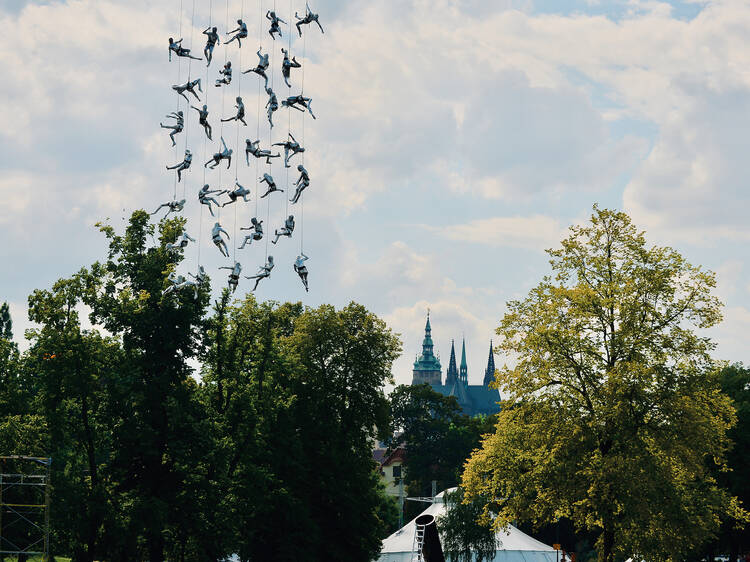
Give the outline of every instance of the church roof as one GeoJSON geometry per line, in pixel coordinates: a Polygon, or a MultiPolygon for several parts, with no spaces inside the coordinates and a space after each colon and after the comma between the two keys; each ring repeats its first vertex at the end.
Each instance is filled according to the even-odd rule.
{"type": "Polygon", "coordinates": [[[441,365],[439,360],[434,354],[433,350],[434,346],[431,334],[431,328],[429,314],[428,312],[425,330],[425,334],[422,347],[423,347],[422,354],[414,361],[414,371],[441,371],[441,365]]]}

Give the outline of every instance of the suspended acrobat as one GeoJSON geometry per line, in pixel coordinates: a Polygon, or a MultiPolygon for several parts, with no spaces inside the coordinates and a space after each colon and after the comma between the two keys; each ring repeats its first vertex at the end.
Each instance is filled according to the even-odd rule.
{"type": "Polygon", "coordinates": [[[269,86],[265,88],[267,94],[270,95],[266,105],[267,111],[268,120],[271,128],[273,128],[273,123],[272,121],[273,113],[278,110],[278,103],[277,96],[269,86]]]}
{"type": "Polygon", "coordinates": [[[181,180],[181,172],[190,168],[192,161],[192,154],[189,149],[186,149],[184,159],[183,161],[178,163],[173,166],[167,166],[166,169],[171,170],[173,169],[177,171],[178,182],[182,181],[181,180]]]}
{"type": "Polygon", "coordinates": [[[238,198],[242,198],[246,202],[248,201],[247,197],[251,192],[245,188],[236,180],[235,184],[237,188],[233,190],[228,192],[228,194],[230,201],[223,203],[222,207],[236,202],[238,198]]]}
{"type": "Polygon", "coordinates": [[[279,143],[275,143],[271,146],[280,146],[284,148],[284,162],[286,168],[290,168],[289,162],[290,158],[299,153],[305,152],[305,150],[296,140],[289,131],[287,141],[279,143]]]}
{"type": "Polygon", "coordinates": [[[221,226],[217,221],[212,229],[212,240],[213,242],[221,252],[223,256],[228,257],[229,255],[228,248],[226,243],[223,239],[221,235],[224,234],[229,241],[229,235],[221,226]]]}
{"type": "Polygon", "coordinates": [[[192,81],[188,80],[184,85],[173,85],[172,88],[174,90],[180,95],[189,103],[190,100],[187,97],[184,92],[186,91],[193,94],[198,101],[201,101],[195,90],[196,85],[201,93],[202,92],[201,83],[201,79],[192,80],[192,81]]]}
{"type": "Polygon", "coordinates": [[[231,168],[231,160],[233,149],[228,149],[222,136],[221,138],[221,142],[223,146],[223,150],[220,152],[214,153],[213,157],[204,164],[204,167],[209,167],[213,170],[223,160],[227,160],[228,164],[227,169],[231,168]],[[214,162],[211,166],[208,165],[214,162]]]}
{"type": "Polygon", "coordinates": [[[237,20],[238,27],[235,29],[227,32],[227,36],[233,33],[237,33],[227,41],[225,41],[225,45],[230,43],[236,39],[240,48],[241,48],[241,39],[247,38],[248,34],[247,26],[241,18],[237,20]]]}
{"type": "Polygon", "coordinates": [[[250,139],[246,139],[246,149],[245,147],[246,159],[247,164],[249,167],[249,155],[252,154],[256,158],[266,158],[266,163],[271,165],[271,158],[279,157],[281,154],[272,154],[271,150],[262,149],[259,147],[260,139],[251,142],[250,139]]]}
{"type": "Polygon", "coordinates": [[[259,282],[263,279],[270,277],[271,271],[274,267],[274,263],[273,256],[269,255],[267,258],[266,264],[259,269],[258,274],[251,276],[246,276],[247,279],[256,279],[255,285],[252,290],[253,292],[257,289],[259,282]]]}
{"type": "Polygon", "coordinates": [[[171,131],[169,135],[172,142],[172,146],[176,146],[176,142],[174,138],[175,135],[183,131],[184,127],[184,120],[183,111],[179,111],[170,113],[166,117],[169,119],[175,119],[176,121],[174,125],[165,125],[160,122],[161,128],[170,129],[171,131]]]}
{"type": "Polygon", "coordinates": [[[194,279],[198,285],[198,286],[202,286],[208,283],[208,276],[205,271],[204,267],[201,265],[199,265],[197,276],[190,273],[187,274],[194,279]]]}
{"type": "Polygon", "coordinates": [[[301,95],[291,96],[281,102],[283,106],[296,109],[304,113],[306,107],[313,119],[317,119],[316,118],[311,109],[311,98],[305,97],[301,95]]]}
{"type": "Polygon", "coordinates": [[[219,35],[217,31],[217,27],[212,27],[208,26],[203,32],[207,37],[207,42],[204,48],[204,55],[207,61],[207,66],[209,66],[212,60],[212,56],[213,52],[215,46],[219,40],[219,35]]]}
{"type": "Polygon", "coordinates": [[[284,58],[282,64],[282,75],[287,86],[291,88],[291,84],[289,82],[291,68],[301,68],[301,64],[296,61],[296,57],[292,57],[292,59],[289,59],[289,53],[287,49],[283,48],[281,49],[284,54],[284,58]]]}
{"type": "Polygon", "coordinates": [[[200,204],[208,206],[211,216],[214,216],[214,213],[212,209],[212,204],[216,205],[217,208],[222,206],[219,203],[211,194],[217,194],[217,196],[227,192],[227,190],[210,190],[209,184],[205,184],[198,192],[198,199],[200,204]]]}
{"type": "Polygon", "coordinates": [[[315,22],[318,26],[323,34],[324,32],[322,26],[319,21],[319,15],[314,13],[310,9],[309,5],[306,1],[306,12],[304,17],[300,18],[295,11],[295,17],[298,21],[295,24],[298,30],[300,38],[302,35],[301,25],[305,25],[315,22]]]}
{"type": "Polygon", "coordinates": [[[228,280],[228,284],[231,289],[233,294],[236,290],[238,285],[242,267],[239,262],[235,262],[233,266],[223,266],[218,269],[226,269],[230,270],[230,272],[228,280]]]}
{"type": "Polygon", "coordinates": [[[285,222],[284,226],[279,229],[275,230],[275,239],[271,242],[276,245],[278,241],[281,236],[291,237],[295,227],[295,221],[293,215],[289,215],[285,222]]]}
{"type": "Polygon", "coordinates": [[[196,242],[196,240],[187,234],[187,232],[183,230],[174,243],[170,243],[166,244],[166,250],[172,250],[183,249],[187,247],[189,241],[196,242]]]}
{"type": "Polygon", "coordinates": [[[269,186],[267,190],[262,196],[261,194],[260,198],[264,198],[272,192],[279,191],[283,192],[283,189],[278,189],[272,176],[265,172],[263,176],[258,183],[265,183],[269,186]]]}
{"type": "Polygon", "coordinates": [[[246,244],[251,244],[252,241],[260,241],[263,237],[262,219],[260,221],[255,217],[251,217],[251,227],[241,227],[240,230],[249,230],[253,231],[249,234],[245,235],[244,239],[241,245],[237,249],[243,249],[246,244]]]}
{"type": "Polygon", "coordinates": [[[288,24],[276,15],[274,11],[267,11],[266,18],[271,22],[271,26],[268,32],[275,41],[275,33],[278,33],[279,37],[283,37],[281,31],[279,24],[280,23],[288,24]]]}
{"type": "Polygon", "coordinates": [[[199,117],[199,124],[203,126],[206,135],[209,140],[212,140],[212,129],[210,125],[207,120],[209,113],[206,105],[204,104],[201,110],[197,107],[191,105],[191,108],[195,109],[198,113],[199,117]]]}
{"type": "Polygon", "coordinates": [[[309,186],[310,182],[308,171],[301,164],[297,166],[298,171],[300,171],[300,176],[294,185],[296,186],[295,194],[291,200],[291,203],[295,204],[298,202],[301,195],[304,190],[309,186]]]}
{"type": "Polygon", "coordinates": [[[179,57],[186,57],[195,60],[202,60],[201,58],[190,55],[190,49],[183,48],[181,44],[183,40],[181,37],[178,41],[174,41],[172,37],[169,38],[169,59],[171,63],[172,57],[172,53],[179,57]]]}
{"type": "Polygon", "coordinates": [[[163,208],[166,207],[168,210],[164,217],[165,219],[170,213],[174,212],[177,213],[182,211],[186,202],[184,198],[180,200],[173,200],[169,202],[163,203],[151,214],[153,216],[163,208]]]}
{"type": "Polygon", "coordinates": [[[309,291],[307,276],[308,278],[308,272],[304,262],[309,259],[302,251],[296,258],[293,266],[295,271],[299,276],[307,293],[309,291]]]}
{"type": "Polygon", "coordinates": [[[237,112],[235,116],[225,119],[221,119],[222,122],[237,121],[241,121],[246,127],[247,124],[244,118],[245,116],[245,107],[241,96],[236,96],[236,102],[235,107],[237,108],[237,112]]]}
{"type": "Polygon", "coordinates": [[[267,53],[264,55],[261,54],[261,50],[260,47],[256,54],[259,58],[259,62],[257,66],[248,70],[243,72],[243,74],[249,73],[253,72],[264,78],[265,82],[265,87],[268,88],[268,77],[265,71],[267,70],[270,65],[269,61],[269,57],[267,53]]]}
{"type": "Polygon", "coordinates": [[[227,61],[224,66],[219,72],[223,77],[216,80],[215,86],[220,87],[223,85],[230,85],[232,78],[232,68],[231,61],[227,61]]]}
{"type": "Polygon", "coordinates": [[[167,277],[167,281],[171,284],[163,290],[162,295],[167,295],[179,289],[186,280],[185,276],[179,275],[172,271],[167,277]]]}

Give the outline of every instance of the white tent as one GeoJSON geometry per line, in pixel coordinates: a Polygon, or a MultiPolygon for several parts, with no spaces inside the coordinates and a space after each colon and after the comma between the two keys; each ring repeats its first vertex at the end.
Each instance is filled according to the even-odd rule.
{"type": "MultiPolygon", "coordinates": [[[[512,525],[505,530],[496,532],[496,537],[498,546],[492,562],[554,562],[558,560],[556,550],[527,535],[512,525]]],[[[412,520],[402,528],[383,540],[381,552],[378,562],[410,562],[415,531],[415,521],[412,520]]],[[[435,497],[432,504],[421,514],[431,514],[437,519],[446,512],[447,507],[444,501],[446,492],[450,493],[455,489],[442,492],[435,497]]]]}

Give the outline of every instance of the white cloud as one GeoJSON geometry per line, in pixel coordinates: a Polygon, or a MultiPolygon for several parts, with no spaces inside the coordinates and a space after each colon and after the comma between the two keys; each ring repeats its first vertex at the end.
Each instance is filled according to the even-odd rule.
{"type": "Polygon", "coordinates": [[[512,217],[497,217],[473,220],[465,224],[451,225],[441,229],[428,227],[447,239],[477,243],[500,247],[509,247],[529,249],[542,251],[546,249],[557,245],[564,236],[566,231],[557,219],[542,215],[534,215],[527,217],[518,216],[512,217]]]}

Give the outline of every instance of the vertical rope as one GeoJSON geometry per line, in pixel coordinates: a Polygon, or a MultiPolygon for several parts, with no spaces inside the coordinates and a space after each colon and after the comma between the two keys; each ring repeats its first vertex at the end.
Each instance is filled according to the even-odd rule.
{"type": "MultiPolygon", "coordinates": [[[[186,104],[186,108],[184,114],[184,119],[185,123],[184,128],[185,146],[185,150],[187,150],[190,126],[189,111],[191,102],[187,101],[186,104]]],[[[192,5],[191,25],[190,32],[190,46],[191,54],[195,57],[194,48],[194,31],[195,9],[195,0],[193,0],[192,5]]],[[[192,58],[188,58],[188,83],[192,77],[192,58]]],[[[183,183],[183,198],[186,199],[187,185],[188,179],[186,175],[186,179],[183,183]]]]}
{"type": "MultiPolygon", "coordinates": [[[[178,39],[182,39],[182,29],[183,7],[183,0],[180,0],[179,5],[179,28],[178,39]]],[[[178,86],[181,82],[181,73],[182,57],[176,57],[178,65],[177,80],[178,86]]],[[[173,200],[176,200],[177,190],[177,175],[173,170],[173,200]]],[[[179,113],[181,100],[181,97],[178,93],[177,98],[177,109],[174,111],[179,113]]],[[[174,149],[175,159],[175,163],[179,157],[177,143],[175,143],[174,149]]]]}
{"type": "MultiPolygon", "coordinates": [[[[260,193],[259,174],[259,159],[255,158],[255,211],[254,216],[258,217],[258,210],[260,193]]],[[[259,13],[258,28],[259,50],[262,50],[263,42],[263,24],[264,16],[262,12],[263,8],[262,4],[263,4],[262,0],[258,0],[259,13]]],[[[256,139],[260,140],[261,99],[262,97],[261,90],[261,82],[258,80],[257,113],[257,118],[256,139]]]]}
{"type": "MultiPolygon", "coordinates": [[[[240,154],[239,148],[240,128],[241,124],[239,119],[236,119],[236,144],[237,152],[235,155],[235,183],[238,183],[238,169],[240,154]]],[[[233,244],[233,261],[236,262],[237,238],[237,205],[240,204],[236,201],[234,205],[233,244]]],[[[239,61],[237,69],[238,75],[238,97],[241,97],[242,93],[242,50],[240,46],[239,51],[239,61]]],[[[241,0],[241,15],[240,19],[244,21],[244,0],[241,0]]],[[[244,99],[242,103],[244,104],[244,99]]]]}
{"type": "MultiPolygon", "coordinates": [[[[304,253],[304,191],[300,197],[300,253],[304,253]]],[[[304,89],[305,67],[307,66],[306,51],[306,43],[307,31],[303,35],[303,59],[302,70],[301,91],[300,95],[304,95],[304,89]]],[[[305,137],[306,110],[302,115],[302,146],[306,148],[305,137]]],[[[305,161],[305,152],[302,152],[302,164],[304,167],[305,161]]]]}
{"type": "MultiPolygon", "coordinates": [[[[200,226],[198,236],[198,265],[201,266],[201,252],[203,223],[203,210],[204,205],[199,203],[200,209],[200,226]]],[[[207,63],[206,68],[206,74],[205,85],[206,89],[204,93],[204,102],[208,107],[210,87],[209,65],[207,63]]],[[[204,130],[203,135],[203,162],[206,162],[208,139],[204,130]]],[[[209,0],[209,31],[212,27],[212,6],[213,0],[209,0]]],[[[204,165],[203,174],[203,186],[206,182],[207,169],[204,165]]]]}
{"type": "MultiPolygon", "coordinates": [[[[222,94],[221,113],[220,118],[222,120],[225,113],[225,103],[226,85],[221,85],[222,94]]],[[[229,25],[229,0],[226,0],[225,29],[228,29],[229,25]]],[[[218,187],[221,188],[223,162],[220,162],[218,166],[218,187]]],[[[228,48],[225,42],[223,40],[224,46],[224,63],[225,67],[228,59],[228,48]]],[[[221,140],[223,137],[224,122],[220,120],[220,134],[219,147],[222,147],[221,140]]],[[[217,209],[219,222],[221,221],[221,205],[217,209]]],[[[232,75],[234,76],[237,69],[233,69],[232,75]]]]}
{"type": "MultiPolygon", "coordinates": [[[[268,197],[267,210],[266,227],[267,231],[265,245],[265,250],[266,262],[268,255],[268,247],[271,230],[270,221],[271,193],[268,197]]],[[[275,81],[274,83],[275,55],[275,45],[272,45],[271,50],[271,77],[270,75],[271,90],[274,91],[275,81]]],[[[269,149],[271,151],[273,134],[273,129],[269,124],[269,149]]],[[[268,172],[272,177],[272,163],[273,159],[268,158],[268,172]]],[[[276,0],[274,0],[273,5],[274,13],[276,10],[276,0]]]]}
{"type": "MultiPolygon", "coordinates": [[[[293,0],[290,0],[289,5],[289,25],[290,29],[288,35],[288,49],[287,56],[292,57],[291,43],[292,45],[292,35],[291,26],[294,19],[293,4],[293,0]]],[[[285,195],[285,211],[283,219],[284,221],[289,214],[289,195],[288,191],[285,195]]],[[[291,109],[288,112],[288,135],[286,141],[289,141],[291,132],[291,109]]],[[[289,168],[286,167],[286,161],[285,163],[286,181],[287,189],[291,191],[291,185],[289,182],[289,168]]]]}

